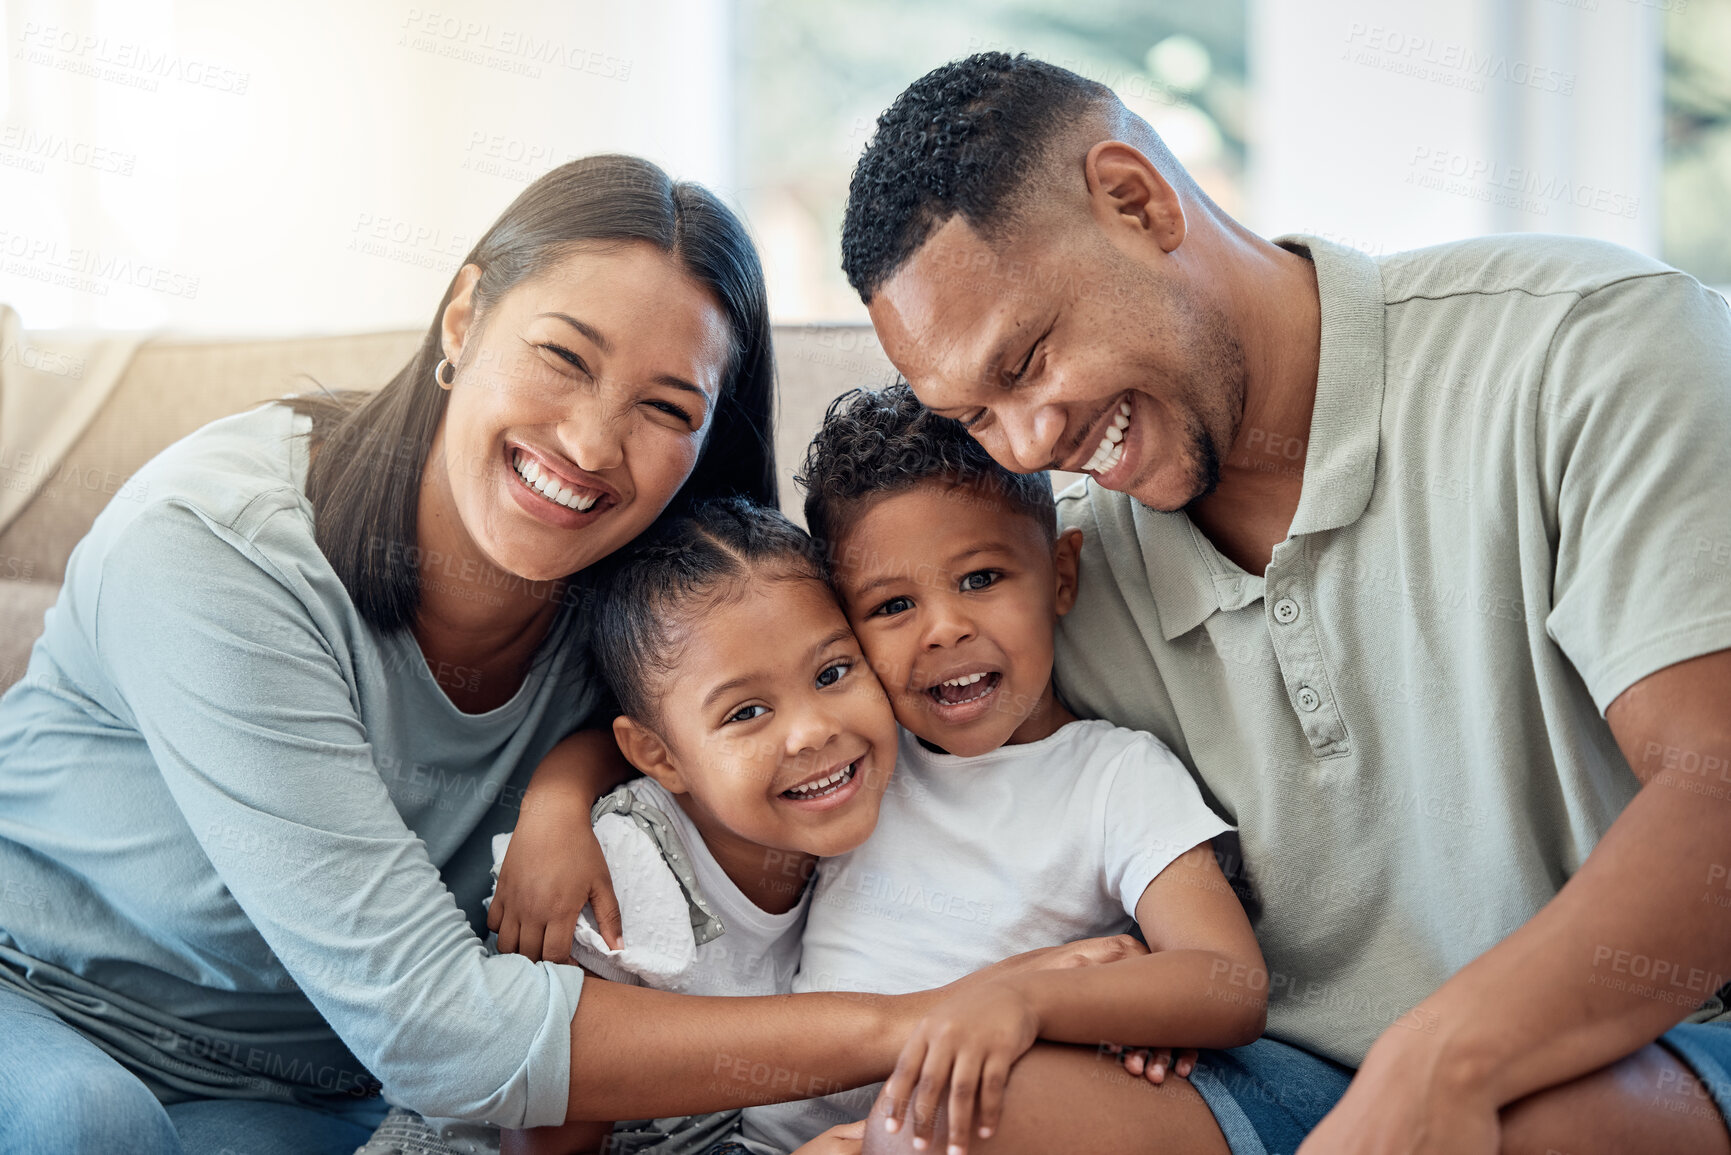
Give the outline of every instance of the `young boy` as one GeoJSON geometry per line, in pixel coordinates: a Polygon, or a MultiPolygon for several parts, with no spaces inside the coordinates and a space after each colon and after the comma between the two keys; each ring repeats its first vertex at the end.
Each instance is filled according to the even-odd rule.
{"type": "MultiPolygon", "coordinates": [[[[908,1041],[872,1118],[894,1133],[912,1108],[915,1149],[926,1147],[939,1103],[948,1107],[947,1141],[953,1154],[994,1133],[1003,1110],[1006,1131],[1036,1126],[1034,1097],[1064,1096],[1067,1150],[1112,1150],[1146,1089],[1100,1080],[1098,1067],[1079,1055],[1060,1056],[1003,1099],[1010,1068],[1036,1041],[1229,1048],[1259,1036],[1265,1013],[1263,961],[1246,916],[1212,856],[1209,840],[1231,828],[1209,810],[1183,765],[1154,736],[1072,716],[1056,694],[1052,676],[1054,627],[1075,596],[1080,533],[1057,534],[1051,487],[1043,475],[1020,476],[1000,468],[956,422],[927,414],[905,385],[838,398],[806,455],[807,527],[829,550],[832,584],[903,729],[894,778],[885,793],[877,829],[861,846],[820,866],[794,989],[898,993],[940,985],[1013,953],[1078,938],[1139,928],[1153,953],[1102,966],[1015,976],[960,994],[931,1013],[908,1041]]],[[[866,1115],[875,1087],[823,1099],[747,1110],[745,1133],[787,1151],[837,1121],[866,1115]]],[[[1162,1116],[1205,1131],[1214,1125],[1191,1091],[1185,1108],[1162,1116]]]]}

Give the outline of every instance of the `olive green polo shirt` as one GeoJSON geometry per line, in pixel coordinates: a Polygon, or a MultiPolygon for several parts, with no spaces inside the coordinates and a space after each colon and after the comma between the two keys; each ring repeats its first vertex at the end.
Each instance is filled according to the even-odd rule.
{"type": "MultiPolygon", "coordinates": [[[[1353,1066],[1390,1023],[1435,1030],[1411,1009],[1451,975],[1533,916],[1573,874],[1639,786],[1602,716],[1609,703],[1640,678],[1687,658],[1731,647],[1731,320],[1724,300],[1686,275],[1610,244],[1560,237],[1502,235],[1376,258],[1308,236],[1279,242],[1313,258],[1322,306],[1316,405],[1308,442],[1255,445],[1271,468],[1303,468],[1302,496],[1291,528],[1262,577],[1224,558],[1184,513],[1157,513],[1085,479],[1059,498],[1060,523],[1084,531],[1079,603],[1061,623],[1057,656],[1060,692],[1079,713],[1154,732],[1179,754],[1241,834],[1242,867],[1260,905],[1255,928],[1271,970],[1269,1034],[1353,1066]]],[[[1693,765],[1683,752],[1648,751],[1692,790],[1731,792],[1731,767],[1693,765]]],[[[1712,990],[1689,993],[1678,1017],[1712,990]]]]}

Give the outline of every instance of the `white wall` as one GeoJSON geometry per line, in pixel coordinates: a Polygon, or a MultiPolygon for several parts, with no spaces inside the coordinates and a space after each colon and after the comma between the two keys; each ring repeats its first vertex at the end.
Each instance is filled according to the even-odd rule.
{"type": "Polygon", "coordinates": [[[1251,0],[1251,74],[1256,97],[1247,224],[1266,234],[1306,230],[1380,253],[1491,232],[1538,231],[1594,235],[1656,255],[1659,242],[1659,173],[1661,150],[1661,8],[1668,0],[1251,0]]]}
{"type": "Polygon", "coordinates": [[[565,159],[601,151],[628,151],[651,158],[675,174],[725,188],[732,184],[728,6],[724,0],[666,0],[649,6],[592,0],[307,0],[269,6],[207,0],[28,0],[5,5],[0,124],[0,299],[18,307],[28,328],[160,328],[176,332],[255,334],[327,333],[425,325],[461,255],[528,180],[565,159]]]}

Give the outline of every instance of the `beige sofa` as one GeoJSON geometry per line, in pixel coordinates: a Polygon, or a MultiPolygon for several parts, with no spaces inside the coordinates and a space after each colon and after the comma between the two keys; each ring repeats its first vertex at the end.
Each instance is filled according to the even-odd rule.
{"type": "MultiPolygon", "coordinates": [[[[0,537],[0,691],[22,677],[30,649],[59,590],[70,553],[108,500],[135,500],[125,484],[130,475],[165,446],[203,424],[282,394],[311,391],[319,384],[332,388],[378,388],[405,363],[422,334],[415,331],[285,340],[192,341],[167,339],[144,343],[108,401],[37,496],[0,537]]],[[[868,326],[802,326],[776,329],[780,395],[777,449],[784,507],[797,518],[799,495],[790,478],[830,399],[855,385],[882,386],[895,376],[868,326]]],[[[2,462],[0,470],[27,468],[16,462],[2,462]]]]}

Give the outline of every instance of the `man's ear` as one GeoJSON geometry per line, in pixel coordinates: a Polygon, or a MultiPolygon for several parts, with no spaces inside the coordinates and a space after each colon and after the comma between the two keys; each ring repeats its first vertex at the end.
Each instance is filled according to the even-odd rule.
{"type": "Polygon", "coordinates": [[[460,362],[463,348],[474,320],[474,290],[481,274],[480,267],[469,263],[459,270],[453,284],[452,296],[441,317],[441,343],[444,356],[454,366],[460,362]]]}
{"type": "Polygon", "coordinates": [[[1054,546],[1054,558],[1056,578],[1056,611],[1059,616],[1067,614],[1073,606],[1077,595],[1079,572],[1079,557],[1083,539],[1082,531],[1076,527],[1061,532],[1054,546]]]}
{"type": "Polygon", "coordinates": [[[1106,140],[1093,145],[1084,160],[1088,191],[1097,221],[1111,233],[1128,225],[1151,237],[1167,254],[1177,249],[1187,234],[1183,205],[1176,190],[1143,153],[1125,142],[1106,140]]]}
{"type": "Polygon", "coordinates": [[[622,715],[613,720],[613,730],[617,744],[628,762],[672,793],[681,795],[689,790],[666,742],[652,730],[630,717],[622,715]]]}

